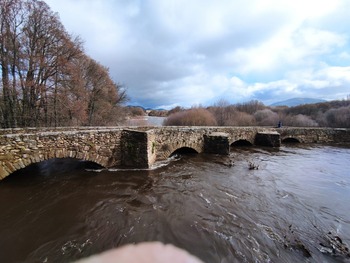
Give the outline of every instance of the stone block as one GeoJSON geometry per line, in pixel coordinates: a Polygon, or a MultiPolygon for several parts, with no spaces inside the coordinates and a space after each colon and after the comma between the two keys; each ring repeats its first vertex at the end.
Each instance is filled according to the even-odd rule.
{"type": "Polygon", "coordinates": [[[16,171],[16,169],[12,163],[6,162],[5,165],[6,170],[10,171],[11,174],[13,172],[16,171]]]}
{"type": "Polygon", "coordinates": [[[122,132],[121,143],[121,153],[122,151],[121,165],[126,167],[145,168],[149,168],[148,151],[149,148],[148,143],[148,136],[147,132],[130,130],[125,130],[122,132]]]}
{"type": "Polygon", "coordinates": [[[261,146],[272,147],[280,147],[281,143],[280,134],[277,132],[272,131],[270,132],[259,132],[256,134],[255,141],[255,145],[261,146]]]}
{"type": "Polygon", "coordinates": [[[9,175],[8,171],[4,169],[4,168],[1,164],[0,169],[0,180],[1,180],[7,176],[9,175]]]}
{"type": "Polygon", "coordinates": [[[11,154],[1,154],[0,157],[0,161],[10,160],[13,159],[13,155],[11,154]]]}
{"type": "Polygon", "coordinates": [[[151,165],[155,163],[157,154],[157,147],[158,145],[156,141],[156,138],[152,130],[147,133],[148,142],[147,143],[148,147],[147,152],[148,150],[148,164],[151,165]]]}
{"type": "Polygon", "coordinates": [[[230,145],[228,135],[227,133],[218,132],[214,132],[208,135],[204,135],[204,152],[207,153],[224,155],[228,155],[230,151],[230,145]]]}

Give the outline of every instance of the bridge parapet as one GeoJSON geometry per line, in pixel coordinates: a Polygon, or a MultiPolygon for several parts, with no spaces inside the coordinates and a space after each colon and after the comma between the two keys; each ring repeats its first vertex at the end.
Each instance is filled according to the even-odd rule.
{"type": "Polygon", "coordinates": [[[59,132],[61,133],[85,131],[100,131],[113,130],[120,129],[123,127],[109,126],[111,127],[105,126],[96,127],[84,126],[79,126],[75,127],[73,126],[71,127],[38,127],[16,128],[12,128],[0,129],[0,135],[19,134],[35,134],[47,132],[59,132]]]}

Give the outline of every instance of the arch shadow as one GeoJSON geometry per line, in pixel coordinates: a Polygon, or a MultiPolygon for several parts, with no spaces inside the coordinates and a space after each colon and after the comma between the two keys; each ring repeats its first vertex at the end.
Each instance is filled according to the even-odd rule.
{"type": "Polygon", "coordinates": [[[230,147],[249,147],[254,145],[249,141],[244,139],[240,139],[236,141],[235,141],[232,143],[231,143],[230,147]]]}
{"type": "Polygon", "coordinates": [[[183,147],[179,148],[172,152],[169,157],[175,156],[178,155],[189,155],[198,154],[198,151],[190,147],[183,147]]]}
{"type": "Polygon", "coordinates": [[[0,167],[3,173],[0,179],[4,179],[9,176],[18,171],[24,169],[29,166],[33,165],[37,165],[43,162],[52,160],[53,159],[74,159],[79,160],[82,162],[94,163],[102,167],[106,167],[107,162],[104,158],[97,154],[93,153],[85,152],[87,153],[71,151],[71,152],[66,151],[58,150],[54,151],[47,155],[39,154],[37,153],[29,158],[19,161],[21,162],[13,163],[10,161],[3,163],[3,167],[0,167]],[[7,169],[3,169],[5,165],[9,165],[7,169]]]}
{"type": "Polygon", "coordinates": [[[45,160],[37,162],[32,163],[26,166],[11,173],[6,177],[4,178],[5,182],[11,180],[18,178],[25,178],[29,180],[31,178],[40,177],[44,176],[45,177],[53,175],[57,176],[66,173],[70,173],[75,171],[84,170],[96,170],[104,168],[95,162],[89,161],[84,160],[76,158],[65,157],[63,158],[52,158],[45,160]]]}

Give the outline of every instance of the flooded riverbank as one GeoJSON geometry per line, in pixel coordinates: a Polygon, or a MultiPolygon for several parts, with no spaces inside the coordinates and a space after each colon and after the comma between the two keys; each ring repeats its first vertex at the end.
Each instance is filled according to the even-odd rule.
{"type": "Polygon", "coordinates": [[[350,176],[348,170],[350,147],[318,146],[283,147],[279,149],[237,148],[227,157],[204,154],[185,156],[157,169],[149,170],[97,170],[93,167],[85,167],[86,163],[59,160],[55,163],[37,165],[11,176],[0,182],[0,262],[67,262],[125,244],[144,241],[160,241],[173,244],[190,252],[208,263],[225,262],[349,262],[350,228],[350,176]],[[249,169],[250,162],[259,169],[249,169]]]}

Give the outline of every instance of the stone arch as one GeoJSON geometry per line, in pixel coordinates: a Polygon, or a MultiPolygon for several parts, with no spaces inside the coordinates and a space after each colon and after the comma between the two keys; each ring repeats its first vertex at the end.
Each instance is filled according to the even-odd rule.
{"type": "Polygon", "coordinates": [[[39,163],[50,159],[61,158],[72,158],[80,160],[93,162],[103,167],[107,167],[108,158],[99,155],[95,153],[89,152],[85,152],[69,151],[60,149],[58,150],[52,151],[48,154],[34,153],[29,157],[24,159],[13,160],[9,160],[4,162],[1,162],[0,167],[0,180],[1,180],[10,175],[18,170],[25,168],[32,164],[39,163]]]}
{"type": "Polygon", "coordinates": [[[246,139],[240,139],[238,140],[237,140],[231,143],[230,146],[233,147],[251,146],[253,146],[253,143],[246,139]]]}
{"type": "Polygon", "coordinates": [[[89,151],[90,152],[72,151],[62,151],[64,152],[63,154],[59,152],[54,155],[56,156],[52,158],[73,158],[85,161],[88,161],[93,162],[103,167],[107,167],[108,165],[108,157],[105,157],[100,155],[95,152],[89,151]]]}
{"type": "Polygon", "coordinates": [[[172,152],[170,156],[172,156],[178,154],[189,154],[198,153],[198,151],[192,148],[188,147],[182,147],[177,149],[173,152],[172,152]]]}
{"type": "Polygon", "coordinates": [[[176,151],[182,148],[192,149],[193,150],[198,153],[202,153],[203,151],[203,143],[194,144],[194,143],[176,143],[172,144],[163,144],[159,153],[160,155],[157,156],[157,160],[164,160],[168,158],[176,151]]]}
{"type": "Polygon", "coordinates": [[[300,140],[296,138],[292,137],[287,137],[281,140],[281,142],[285,144],[293,144],[300,143],[300,140]]]}

